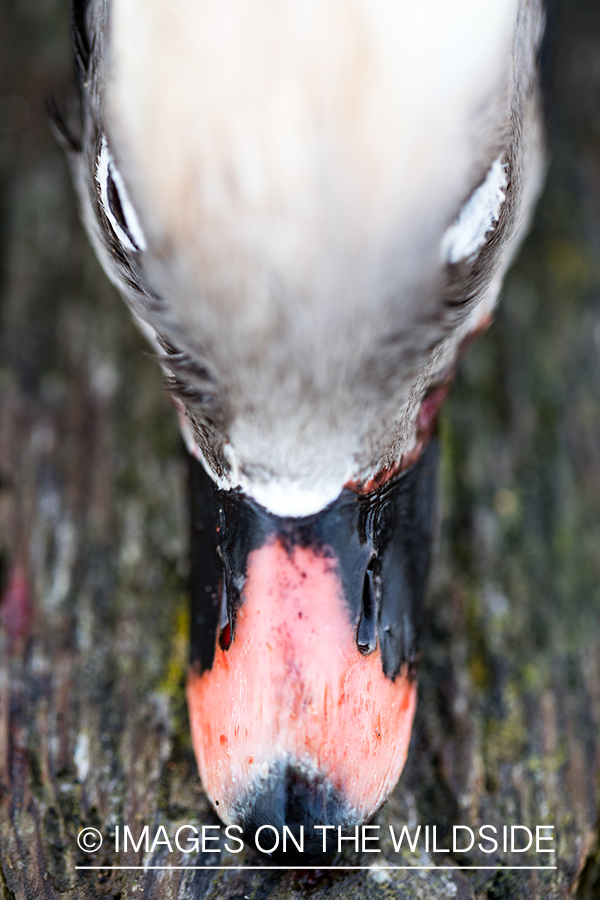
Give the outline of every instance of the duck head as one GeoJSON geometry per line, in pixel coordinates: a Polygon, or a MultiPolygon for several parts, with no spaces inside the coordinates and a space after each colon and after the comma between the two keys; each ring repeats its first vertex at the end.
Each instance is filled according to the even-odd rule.
{"type": "Polygon", "coordinates": [[[194,748],[204,786],[220,817],[252,834],[261,826],[357,825],[369,818],[391,792],[406,760],[416,700],[415,666],[435,507],[435,419],[461,351],[491,320],[503,274],[525,229],[543,171],[536,58],[544,20],[538,0],[439,0],[427,5],[385,0],[75,0],[73,21],[82,118],[78,131],[60,128],[71,162],[85,223],[99,257],[159,355],[192,459],[192,659],[187,690],[194,748]]]}

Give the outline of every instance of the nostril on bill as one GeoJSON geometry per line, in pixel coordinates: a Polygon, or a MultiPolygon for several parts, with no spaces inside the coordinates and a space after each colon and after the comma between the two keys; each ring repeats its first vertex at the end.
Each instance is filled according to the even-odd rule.
{"type": "Polygon", "coordinates": [[[293,865],[299,862],[309,863],[329,855],[337,850],[337,827],[349,828],[351,813],[336,788],[324,779],[305,775],[287,763],[275,767],[271,766],[268,778],[259,780],[248,792],[239,807],[240,819],[246,841],[255,846],[277,863],[293,865]],[[326,852],[323,851],[323,830],[316,826],[333,825],[335,829],[335,841],[330,835],[334,832],[328,831],[326,852]]]}
{"type": "Polygon", "coordinates": [[[221,604],[219,626],[219,645],[223,651],[227,651],[231,645],[232,635],[231,621],[225,575],[223,572],[220,584],[221,604]]]}
{"type": "Polygon", "coordinates": [[[378,589],[379,585],[379,563],[377,558],[373,558],[366,569],[363,588],[362,608],[356,638],[358,649],[363,656],[368,656],[376,650],[377,646],[378,589]]]}

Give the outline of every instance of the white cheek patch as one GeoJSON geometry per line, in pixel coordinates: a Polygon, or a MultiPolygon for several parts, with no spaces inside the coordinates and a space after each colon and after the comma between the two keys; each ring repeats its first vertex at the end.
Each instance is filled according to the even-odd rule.
{"type": "Polygon", "coordinates": [[[497,223],[506,198],[507,176],[506,167],[500,156],[491,166],[484,181],[474,192],[462,208],[457,218],[444,234],[441,244],[442,262],[454,264],[462,260],[472,261],[497,223]]]}
{"type": "Polygon", "coordinates": [[[103,135],[96,173],[96,178],[100,191],[101,202],[105,213],[115,234],[125,249],[133,252],[146,250],[147,244],[136,213],[128,194],[122,177],[116,166],[107,144],[106,138],[103,135]],[[116,197],[121,210],[116,210],[114,204],[111,200],[111,187],[116,193],[116,197]],[[120,222],[118,216],[125,220],[120,222]]]}

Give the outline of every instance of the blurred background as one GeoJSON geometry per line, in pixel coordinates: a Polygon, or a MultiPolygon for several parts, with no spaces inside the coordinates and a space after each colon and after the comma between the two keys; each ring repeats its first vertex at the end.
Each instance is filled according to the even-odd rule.
{"type": "MultiPolygon", "coordinates": [[[[595,0],[557,0],[552,11],[546,60],[549,175],[532,232],[508,278],[496,323],[467,356],[442,416],[441,539],[431,586],[419,681],[420,700],[407,768],[392,798],[376,818],[377,824],[437,824],[441,847],[453,824],[555,825],[556,871],[328,872],[75,872],[89,860],[76,847],[77,830],[91,824],[107,835],[120,822],[156,825],[217,824],[200,789],[190,744],[183,691],[187,653],[187,466],[174,415],[155,368],[122,303],[103,275],[80,228],[66,164],[49,131],[43,104],[47,95],[64,93],[71,77],[67,0],[0,0],[0,897],[119,898],[138,890],[144,898],[242,897],[530,898],[600,898],[600,309],[600,4],[595,0]]],[[[423,855],[422,864],[495,865],[476,851],[463,856],[423,855]]],[[[415,863],[383,842],[379,865],[415,863]]],[[[164,847],[151,854],[129,854],[129,864],[164,864],[164,847]]],[[[213,855],[212,865],[257,863],[249,850],[239,857],[213,855]]],[[[115,864],[107,841],[93,863],[115,864]]],[[[339,864],[371,864],[374,858],[347,856],[339,864]]],[[[537,864],[540,858],[522,853],[512,865],[537,864]]],[[[176,854],[167,863],[195,863],[176,854]]]]}

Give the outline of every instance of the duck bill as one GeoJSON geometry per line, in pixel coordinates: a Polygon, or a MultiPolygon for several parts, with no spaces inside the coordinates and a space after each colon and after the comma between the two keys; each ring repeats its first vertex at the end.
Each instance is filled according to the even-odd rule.
{"type": "Polygon", "coordinates": [[[337,500],[319,514],[298,520],[273,516],[243,495],[218,491],[199,464],[192,460],[193,524],[193,603],[192,660],[187,689],[193,744],[204,788],[223,821],[241,826],[248,841],[263,824],[304,836],[304,856],[317,857],[322,851],[322,832],[314,826],[331,825],[352,828],[370,818],[391,792],[401,774],[407,756],[416,702],[415,666],[423,595],[429,561],[434,502],[436,448],[433,441],[418,462],[385,486],[364,497],[345,489],[337,500]]]}

